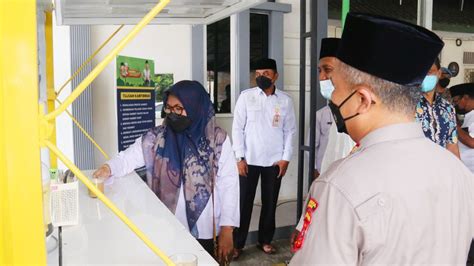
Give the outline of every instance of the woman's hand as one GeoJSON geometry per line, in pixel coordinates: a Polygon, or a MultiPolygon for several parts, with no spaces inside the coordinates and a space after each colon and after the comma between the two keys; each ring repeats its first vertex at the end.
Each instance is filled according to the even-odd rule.
{"type": "Polygon", "coordinates": [[[111,175],[111,170],[108,164],[103,164],[102,166],[93,173],[93,178],[101,178],[105,179],[110,177],[111,175]]]}
{"type": "Polygon", "coordinates": [[[233,227],[229,226],[222,226],[221,229],[219,236],[218,243],[218,254],[217,254],[220,265],[227,265],[229,264],[233,254],[233,227]]]}

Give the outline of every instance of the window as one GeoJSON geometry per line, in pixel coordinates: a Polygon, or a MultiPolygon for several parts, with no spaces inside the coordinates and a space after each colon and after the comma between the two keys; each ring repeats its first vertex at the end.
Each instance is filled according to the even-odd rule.
{"type": "Polygon", "coordinates": [[[207,85],[216,113],[230,113],[230,52],[230,18],[225,18],[225,19],[218,21],[207,26],[207,85]]]}
{"type": "MultiPolygon", "coordinates": [[[[207,87],[216,112],[217,113],[231,113],[231,101],[235,101],[231,96],[231,84],[230,67],[231,63],[230,42],[230,18],[226,18],[206,26],[207,27],[207,87]]],[[[250,42],[249,46],[250,50],[250,83],[250,87],[256,86],[255,77],[255,64],[260,58],[268,57],[269,49],[269,34],[268,25],[269,21],[268,14],[250,13],[250,42]]]]}

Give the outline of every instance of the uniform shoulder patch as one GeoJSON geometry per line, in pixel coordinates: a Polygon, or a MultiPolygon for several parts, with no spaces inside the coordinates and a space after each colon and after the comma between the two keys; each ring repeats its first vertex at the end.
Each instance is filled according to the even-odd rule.
{"type": "Polygon", "coordinates": [[[294,242],[290,250],[294,253],[300,249],[303,245],[306,233],[312,221],[313,215],[313,214],[316,210],[319,204],[318,203],[314,198],[310,198],[307,203],[306,210],[304,216],[304,221],[302,229],[299,233],[294,242]]]}

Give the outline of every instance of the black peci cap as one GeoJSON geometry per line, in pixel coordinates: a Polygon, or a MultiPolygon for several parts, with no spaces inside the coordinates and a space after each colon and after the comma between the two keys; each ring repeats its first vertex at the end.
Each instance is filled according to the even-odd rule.
{"type": "Polygon", "coordinates": [[[271,69],[277,72],[277,68],[276,61],[272,59],[268,58],[264,58],[257,61],[255,67],[256,70],[267,69],[271,69]]]}
{"type": "Polygon", "coordinates": [[[335,57],[337,54],[340,38],[323,38],[321,41],[320,55],[319,56],[320,59],[326,57],[335,57]]]}
{"type": "Polygon", "coordinates": [[[390,18],[374,15],[351,12],[346,16],[346,22],[338,49],[337,58],[347,64],[359,70],[388,81],[407,86],[416,86],[420,85],[440,52],[444,45],[443,41],[434,33],[422,27],[402,21],[390,18]]]}
{"type": "Polygon", "coordinates": [[[452,97],[458,96],[469,95],[470,97],[474,97],[474,83],[465,83],[457,85],[456,85],[449,88],[449,91],[452,97]]]}

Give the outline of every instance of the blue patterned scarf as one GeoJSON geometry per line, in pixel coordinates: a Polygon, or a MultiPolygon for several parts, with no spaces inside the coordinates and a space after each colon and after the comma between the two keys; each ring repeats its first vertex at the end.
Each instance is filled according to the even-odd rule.
{"type": "Polygon", "coordinates": [[[188,117],[192,120],[192,124],[184,132],[176,133],[165,125],[155,127],[143,136],[142,143],[145,161],[148,185],[171,212],[175,213],[180,187],[184,184],[184,194],[186,205],[186,212],[188,224],[192,235],[197,239],[199,234],[196,223],[211,197],[213,184],[217,171],[218,162],[224,141],[227,135],[225,131],[216,126],[213,106],[205,89],[199,82],[185,80],[175,84],[165,93],[164,106],[166,106],[168,96],[173,95],[179,99],[186,111],[188,117]]]}

